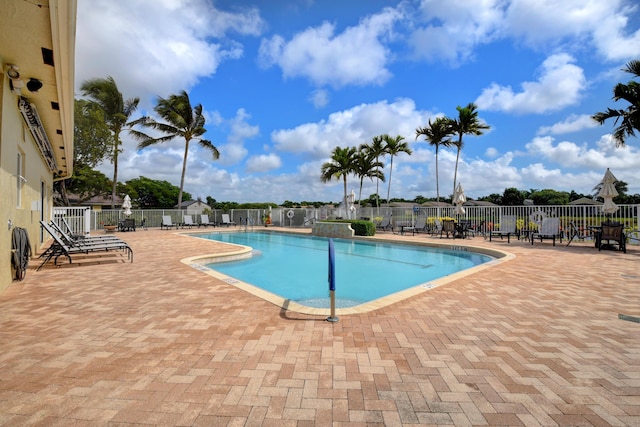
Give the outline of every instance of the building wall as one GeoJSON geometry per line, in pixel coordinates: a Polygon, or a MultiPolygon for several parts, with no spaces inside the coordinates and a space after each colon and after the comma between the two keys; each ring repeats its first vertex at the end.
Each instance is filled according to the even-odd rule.
{"type": "MultiPolygon", "coordinates": [[[[16,227],[26,228],[29,237],[33,255],[37,256],[44,240],[48,241],[50,237],[41,235],[39,219],[50,219],[52,210],[52,189],[54,179],[63,179],[71,176],[73,171],[73,119],[76,15],[77,0],[40,0],[36,2],[20,0],[3,0],[0,16],[0,238],[0,294],[12,283],[14,275],[11,266],[12,231],[16,227]],[[37,112],[39,121],[33,122],[39,132],[45,131],[49,144],[48,148],[43,137],[43,143],[50,163],[46,162],[31,133],[18,106],[19,95],[25,97],[33,109],[30,113],[37,112]],[[7,71],[9,67],[19,74],[13,78],[17,85],[11,90],[7,71]],[[44,83],[38,88],[30,88],[24,83],[29,77],[44,83]],[[22,154],[18,167],[18,153],[22,154]],[[20,189],[17,182],[22,182],[20,189]]],[[[37,258],[32,258],[32,264],[38,262],[37,258]]],[[[26,274],[35,274],[30,270],[26,274]]]]}
{"type": "Polygon", "coordinates": [[[195,215],[199,215],[203,213],[204,209],[208,207],[209,206],[202,202],[197,202],[192,204],[187,207],[186,212],[188,214],[195,215]]]}
{"type": "MultiPolygon", "coordinates": [[[[9,79],[2,73],[2,86],[0,94],[0,196],[0,254],[11,254],[13,227],[21,227],[27,230],[34,255],[41,248],[43,241],[40,234],[39,219],[51,217],[52,176],[41,155],[22,117],[17,105],[18,98],[9,88],[9,79]],[[22,171],[18,171],[18,152],[21,156],[22,171]],[[23,183],[18,191],[18,181],[23,183]],[[26,181],[18,177],[19,172],[26,181]],[[40,193],[44,188],[44,198],[40,193]]],[[[0,294],[10,285],[14,276],[11,266],[11,256],[0,256],[0,294]]]]}

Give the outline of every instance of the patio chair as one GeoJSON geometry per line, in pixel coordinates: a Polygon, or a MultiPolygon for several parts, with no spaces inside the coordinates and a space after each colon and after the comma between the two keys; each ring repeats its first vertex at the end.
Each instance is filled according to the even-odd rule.
{"type": "Polygon", "coordinates": [[[135,219],[131,218],[128,218],[121,220],[118,227],[120,231],[136,231],[136,228],[135,219]]]}
{"type": "Polygon", "coordinates": [[[231,225],[236,226],[236,223],[232,221],[231,222],[230,215],[228,214],[222,214],[221,217],[222,221],[221,224],[227,226],[227,227],[231,225]]]}
{"type": "Polygon", "coordinates": [[[506,236],[509,244],[510,242],[510,236],[513,235],[517,236],[516,229],[516,223],[517,217],[514,215],[505,215],[500,218],[499,229],[497,230],[491,230],[489,233],[489,240],[492,241],[492,236],[500,236],[501,239],[506,236]]]}
{"type": "Polygon", "coordinates": [[[484,235],[485,223],[485,221],[480,221],[479,223],[475,223],[469,219],[468,223],[467,232],[467,236],[470,237],[475,237],[479,234],[480,234],[484,235]]]}
{"type": "Polygon", "coordinates": [[[615,244],[619,245],[617,249],[626,253],[626,237],[623,231],[623,224],[612,222],[605,222],[601,224],[600,232],[597,235],[597,239],[596,243],[600,252],[605,247],[615,244]]]}
{"type": "Polygon", "coordinates": [[[431,237],[436,237],[434,236],[440,235],[441,237],[442,231],[442,221],[438,219],[434,219],[434,221],[433,225],[431,229],[431,237]]]}
{"type": "Polygon", "coordinates": [[[379,230],[385,231],[388,229],[392,230],[391,218],[388,216],[383,216],[382,220],[378,223],[376,225],[376,229],[379,230]]]}
{"type": "Polygon", "coordinates": [[[122,240],[118,237],[114,235],[108,235],[88,236],[73,234],[67,233],[69,232],[63,230],[55,221],[52,221],[47,225],[56,233],[66,242],[71,245],[78,244],[78,243],[91,244],[100,243],[108,241],[116,241],[121,242],[122,240]]]}
{"type": "Polygon", "coordinates": [[[538,231],[531,233],[531,244],[533,245],[535,239],[539,238],[542,243],[542,239],[552,239],[554,247],[555,245],[556,238],[559,238],[561,244],[562,242],[562,237],[560,227],[560,218],[555,217],[551,218],[543,218],[540,227],[538,231]]]}
{"type": "MultiPolygon", "coordinates": [[[[114,240],[121,240],[115,236],[111,235],[88,237],[77,235],[72,235],[63,230],[53,219],[48,225],[46,222],[40,221],[42,227],[50,234],[55,233],[69,245],[72,246],[79,240],[88,244],[92,244],[114,240]]],[[[40,259],[49,259],[56,252],[57,248],[55,244],[52,244],[42,253],[37,257],[40,259]]]]}
{"type": "Polygon", "coordinates": [[[183,215],[183,221],[182,226],[191,228],[193,226],[198,225],[193,222],[193,218],[192,215],[183,215]]]}
{"type": "Polygon", "coordinates": [[[206,227],[210,225],[214,227],[217,225],[215,222],[210,222],[208,215],[209,214],[201,214],[200,217],[200,222],[198,225],[198,227],[202,226],[206,227]]]}
{"type": "Polygon", "coordinates": [[[574,239],[578,239],[579,240],[584,241],[585,238],[589,237],[589,235],[585,233],[581,226],[579,229],[575,224],[574,222],[570,222],[569,225],[569,239],[567,245],[568,247],[574,239]]]}
{"type": "Polygon", "coordinates": [[[427,219],[426,217],[418,216],[415,223],[411,229],[413,234],[422,232],[426,233],[427,231],[427,225],[426,223],[427,219]]]}
{"type": "Polygon", "coordinates": [[[122,250],[126,251],[129,259],[133,263],[133,252],[129,245],[124,241],[108,240],[102,242],[96,241],[92,243],[77,242],[71,245],[59,236],[57,232],[46,222],[41,220],[40,224],[50,235],[54,240],[51,246],[39,257],[45,259],[36,270],[39,270],[52,259],[54,260],[54,265],[57,265],[57,261],[60,256],[64,256],[72,263],[71,255],[80,254],[86,254],[98,252],[107,252],[115,250],[122,250]]]}
{"type": "Polygon", "coordinates": [[[69,235],[75,238],[84,238],[85,236],[84,234],[73,231],[73,230],[66,218],[63,216],[59,216],[58,218],[57,216],[57,221],[51,221],[52,224],[56,224],[60,229],[64,229],[68,235],[69,235]]]}
{"type": "Polygon", "coordinates": [[[472,228],[471,227],[471,221],[469,220],[460,220],[456,226],[456,232],[455,236],[461,238],[465,239],[469,237],[473,232],[472,228]]]}
{"type": "Polygon", "coordinates": [[[173,227],[178,227],[177,224],[173,224],[172,221],[171,216],[169,215],[164,215],[162,218],[161,226],[161,230],[165,228],[167,229],[171,229],[173,227]]]}
{"type": "Polygon", "coordinates": [[[448,239],[450,234],[452,238],[455,238],[456,228],[455,221],[453,220],[443,220],[442,223],[442,228],[440,233],[440,237],[441,239],[444,233],[448,239]]]}

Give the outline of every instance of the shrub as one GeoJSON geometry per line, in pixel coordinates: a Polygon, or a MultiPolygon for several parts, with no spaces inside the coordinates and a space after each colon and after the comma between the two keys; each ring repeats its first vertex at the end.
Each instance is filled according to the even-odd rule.
{"type": "Polygon", "coordinates": [[[332,220],[329,222],[334,222],[347,223],[351,224],[351,228],[353,229],[356,236],[371,236],[375,235],[376,228],[374,223],[372,221],[364,220],[348,220],[345,219],[341,220],[332,220]]]}

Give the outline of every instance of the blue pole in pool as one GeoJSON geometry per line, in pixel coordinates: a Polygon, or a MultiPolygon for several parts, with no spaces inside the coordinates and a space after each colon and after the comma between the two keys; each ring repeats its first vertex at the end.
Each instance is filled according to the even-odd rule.
{"type": "Polygon", "coordinates": [[[330,316],[326,320],[330,322],[337,322],[339,319],[335,315],[335,255],[334,248],[333,239],[329,239],[328,244],[328,277],[330,298],[331,312],[330,316]]]}

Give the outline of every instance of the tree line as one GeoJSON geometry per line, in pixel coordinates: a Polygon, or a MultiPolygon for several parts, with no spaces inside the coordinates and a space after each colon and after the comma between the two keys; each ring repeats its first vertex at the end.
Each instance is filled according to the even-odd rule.
{"type": "MultiPolygon", "coordinates": [[[[376,207],[379,207],[378,186],[380,181],[385,182],[386,178],[381,170],[384,166],[383,159],[389,155],[389,171],[387,195],[387,205],[390,201],[391,178],[393,170],[393,158],[401,153],[411,155],[412,151],[401,135],[393,137],[387,134],[373,136],[371,144],[363,144],[358,147],[336,147],[331,154],[331,159],[321,166],[321,182],[328,182],[334,179],[342,180],[344,192],[343,204],[347,205],[347,177],[352,174],[359,179],[360,199],[362,201],[362,189],[364,179],[376,179],[376,207]]],[[[422,136],[435,148],[436,180],[436,202],[440,201],[438,161],[438,152],[440,146],[449,147],[453,146],[457,148],[453,185],[453,195],[457,184],[457,173],[460,154],[463,147],[463,135],[482,135],[484,131],[491,128],[478,118],[477,106],[473,103],[469,103],[466,107],[457,106],[458,115],[455,119],[444,116],[436,118],[433,122],[429,119],[427,126],[417,128],[415,134],[416,139],[422,136]]]]}

